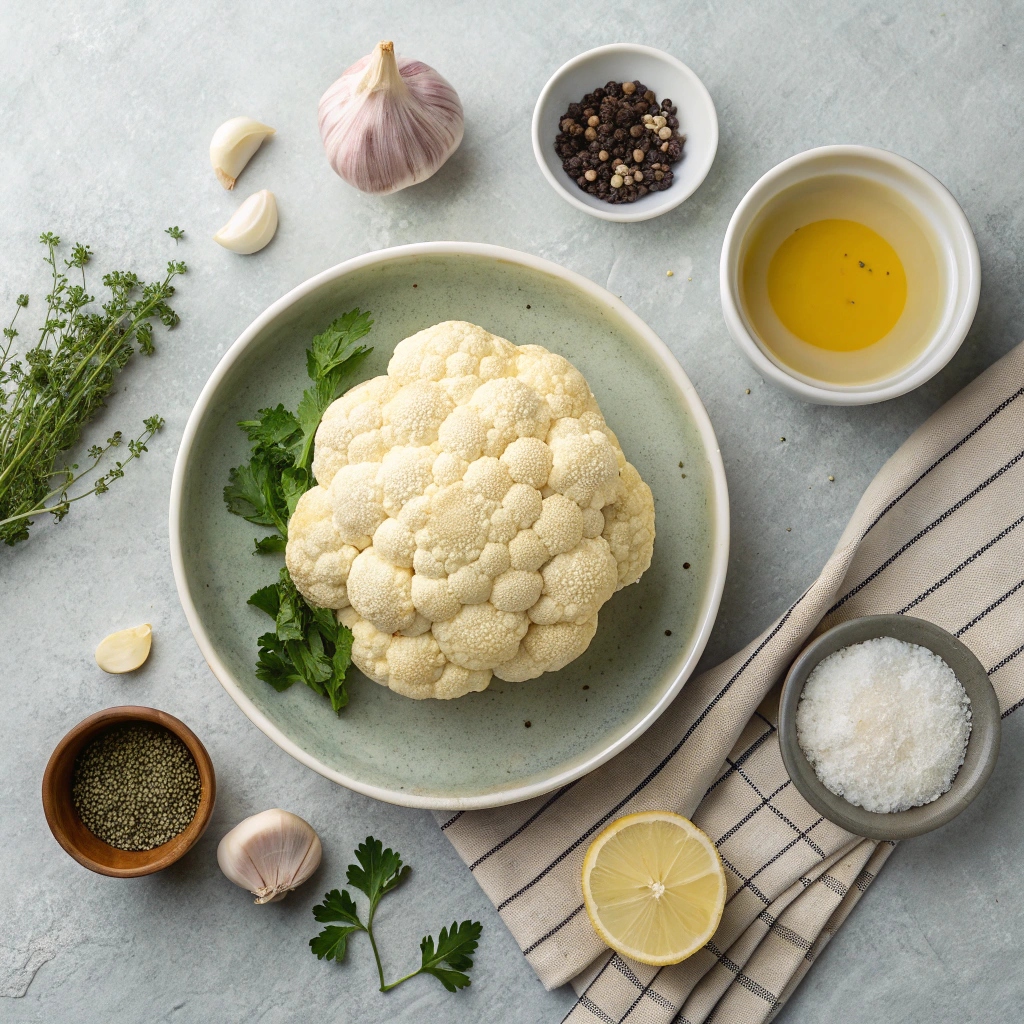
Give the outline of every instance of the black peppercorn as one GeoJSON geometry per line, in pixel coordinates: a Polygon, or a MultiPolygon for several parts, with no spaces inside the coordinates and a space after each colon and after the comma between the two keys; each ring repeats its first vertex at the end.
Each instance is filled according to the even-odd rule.
{"type": "Polygon", "coordinates": [[[659,102],[655,94],[638,81],[622,83],[608,82],[569,106],[559,123],[560,131],[555,140],[555,149],[565,170],[583,191],[611,203],[633,202],[650,192],[661,191],[673,184],[673,175],[669,167],[682,158],[685,137],[679,134],[675,107],[668,98],[659,102]]]}

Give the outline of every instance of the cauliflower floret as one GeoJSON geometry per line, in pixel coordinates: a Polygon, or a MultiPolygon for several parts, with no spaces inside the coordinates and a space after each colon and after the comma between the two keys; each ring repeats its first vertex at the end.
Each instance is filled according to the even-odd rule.
{"type": "Polygon", "coordinates": [[[520,641],[530,625],[525,614],[501,611],[488,602],[463,606],[454,618],[443,623],[435,623],[433,630],[441,649],[451,662],[470,670],[485,670],[511,659],[517,652],[520,641]]]}
{"type": "Polygon", "coordinates": [[[543,440],[547,434],[551,418],[549,408],[542,398],[533,388],[512,376],[489,381],[481,385],[473,394],[467,405],[476,413],[486,432],[483,454],[500,457],[511,443],[523,437],[533,437],[543,440]]]}
{"type": "Polygon", "coordinates": [[[371,547],[360,553],[353,562],[348,578],[348,598],[353,608],[379,630],[389,634],[403,631],[413,624],[416,613],[411,594],[412,571],[395,566],[382,557],[371,547]]]}
{"type": "Polygon", "coordinates": [[[535,678],[548,671],[556,671],[564,667],[587,650],[597,630],[598,619],[597,615],[580,624],[570,623],[559,623],[548,625],[532,624],[520,645],[515,657],[494,668],[494,675],[503,680],[511,682],[520,682],[535,678]]]}
{"type": "Polygon", "coordinates": [[[339,609],[349,606],[346,584],[354,560],[359,553],[357,549],[341,540],[332,522],[332,508],[325,489],[315,485],[300,498],[290,522],[291,529],[286,550],[286,565],[296,586],[313,604],[330,609],[339,609]]]}
{"type": "Polygon", "coordinates": [[[519,348],[517,363],[517,377],[532,387],[545,398],[551,410],[552,418],[577,417],[588,411],[597,409],[597,403],[583,375],[563,357],[536,345],[526,345],[519,348]]]}
{"type": "Polygon", "coordinates": [[[399,343],[389,364],[388,377],[403,384],[419,380],[439,381],[455,402],[461,405],[484,381],[514,375],[517,348],[505,339],[491,335],[482,328],[464,321],[449,321],[428,328],[399,343]]]}
{"type": "Polygon", "coordinates": [[[407,697],[450,699],[487,688],[492,676],[518,682],[560,669],[587,650],[597,628],[598,611],[616,589],[635,581],[650,563],[654,537],[654,508],[650,490],[625,458],[583,376],[564,358],[535,345],[518,347],[467,322],[447,322],[422,331],[397,345],[386,375],[357,386],[329,407],[316,434],[313,469],[318,484],[303,496],[290,523],[286,559],[297,588],[311,603],[332,608],[353,633],[352,661],[370,678],[407,697]]]}
{"type": "Polygon", "coordinates": [[[627,462],[620,473],[619,490],[615,501],[604,509],[605,527],[602,535],[607,542],[618,566],[618,590],[635,582],[650,566],[655,535],[655,517],[653,499],[650,489],[633,466],[627,462]]]}
{"type": "Polygon", "coordinates": [[[321,486],[328,487],[339,469],[350,463],[379,461],[391,446],[390,433],[382,437],[383,417],[382,409],[398,392],[400,384],[383,375],[356,386],[328,407],[316,432],[314,454],[312,466],[314,477],[321,486]],[[370,457],[379,451],[378,458],[370,457]]]}
{"type": "Polygon", "coordinates": [[[551,488],[576,502],[583,509],[600,509],[615,499],[620,470],[615,449],[605,433],[598,429],[586,430],[579,419],[561,419],[552,426],[547,441],[553,455],[553,466],[547,483],[551,488]]]}
{"type": "Polygon", "coordinates": [[[548,625],[563,621],[580,624],[592,618],[617,589],[617,564],[604,538],[583,539],[572,551],[553,557],[542,569],[543,589],[541,598],[529,611],[529,616],[534,623],[548,625]]]}

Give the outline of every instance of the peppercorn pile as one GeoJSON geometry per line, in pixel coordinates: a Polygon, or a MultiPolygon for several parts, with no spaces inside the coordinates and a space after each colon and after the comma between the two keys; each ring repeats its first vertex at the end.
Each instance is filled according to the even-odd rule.
{"type": "Polygon", "coordinates": [[[564,169],[584,191],[610,203],[632,202],[650,192],[664,190],[673,183],[672,164],[682,159],[685,137],[678,132],[677,108],[667,98],[658,103],[655,93],[638,81],[620,83],[612,81],[583,97],[580,102],[571,104],[560,120],[560,133],[556,136],[555,147],[564,169]]]}
{"type": "Polygon", "coordinates": [[[201,785],[197,767],[185,744],[169,730],[146,722],[109,729],[87,745],[77,757],[72,780],[72,800],[85,826],[98,838],[117,849],[140,852],[152,849],[168,841],[186,829],[193,819],[199,804],[201,785]]]}

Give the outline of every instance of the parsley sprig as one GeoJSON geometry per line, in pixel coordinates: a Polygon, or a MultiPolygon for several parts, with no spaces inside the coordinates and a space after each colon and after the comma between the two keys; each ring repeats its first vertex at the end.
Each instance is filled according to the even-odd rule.
{"type": "MultiPolygon", "coordinates": [[[[255,554],[283,553],[287,542],[289,521],[301,496],[315,484],[311,471],[315,433],[328,406],[353,383],[354,375],[372,349],[360,343],[374,324],[369,313],[355,309],[335,319],[324,332],[315,336],[306,354],[307,372],[313,384],[305,390],[294,414],[281,405],[259,410],[255,418],[238,423],[252,444],[249,461],[232,469],[223,496],[229,511],[255,524],[276,531],[253,541],[255,554]]],[[[347,627],[338,623],[332,611],[309,605],[297,591],[286,567],[281,570],[278,581],[257,591],[247,602],[275,619],[275,631],[260,635],[256,675],[281,692],[300,681],[330,701],[337,714],[348,702],[345,678],[350,661],[352,635],[347,627]]]]}
{"type": "Polygon", "coordinates": [[[74,244],[69,260],[58,259],[59,237],[48,232],[40,236],[52,278],[39,340],[19,354],[14,346],[19,334],[14,322],[29,302],[28,295],[18,295],[14,316],[3,332],[5,341],[0,352],[0,538],[10,546],[27,538],[35,517],[49,513],[56,522],[66,517],[72,503],[92,494],[104,494],[124,473],[124,467],[147,451],[146,443],[164,423],[160,416],[146,418],[143,432],[127,442],[128,457],[98,476],[92,476],[109,453],[124,442],[120,431],[88,450],[88,465],[59,465],[60,456],[78,443],[84,427],[105,403],[119,371],[127,364],[136,348],[147,356],[154,352],[152,319],[174,328],[180,318],[167,303],[174,293],[173,279],[187,271],[184,262],[169,261],[163,280],[147,283],[130,271],[112,271],[101,278],[110,295],[98,308],[87,290],[85,269],[94,254],[86,245],[74,244]],[[72,284],[66,271],[82,281],[72,284]]]}
{"type": "Polygon", "coordinates": [[[333,611],[309,605],[298,593],[286,568],[281,568],[279,583],[259,589],[247,602],[275,619],[275,631],[259,636],[259,658],[255,674],[281,692],[300,681],[330,700],[334,711],[338,713],[349,703],[345,677],[350,663],[353,637],[349,629],[337,622],[333,611]]]}
{"type": "Polygon", "coordinates": [[[421,965],[414,971],[390,983],[385,982],[383,967],[373,930],[374,917],[381,899],[404,882],[412,871],[393,850],[384,848],[379,840],[369,835],[355,850],[357,862],[347,868],[347,882],[370,899],[366,923],[360,919],[357,906],[347,890],[334,889],[326,894],[323,902],[313,909],[315,920],[328,925],[308,943],[312,952],[320,959],[340,961],[345,958],[349,936],[360,931],[367,933],[375,959],[382,992],[386,992],[420,974],[428,974],[437,978],[448,991],[453,992],[472,984],[466,972],[473,967],[472,955],[476,950],[482,930],[481,923],[468,920],[442,928],[436,941],[427,935],[420,942],[421,965]]]}

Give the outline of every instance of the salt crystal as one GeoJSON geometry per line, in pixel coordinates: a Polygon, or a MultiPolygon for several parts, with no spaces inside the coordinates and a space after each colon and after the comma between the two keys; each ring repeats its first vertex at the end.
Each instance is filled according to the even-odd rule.
{"type": "Polygon", "coordinates": [[[970,700],[952,670],[939,656],[924,647],[883,636],[844,648],[823,659],[807,677],[795,717],[798,741],[821,782],[834,793],[870,812],[890,813],[930,803],[948,791],[964,758],[971,727],[970,700]]]}

